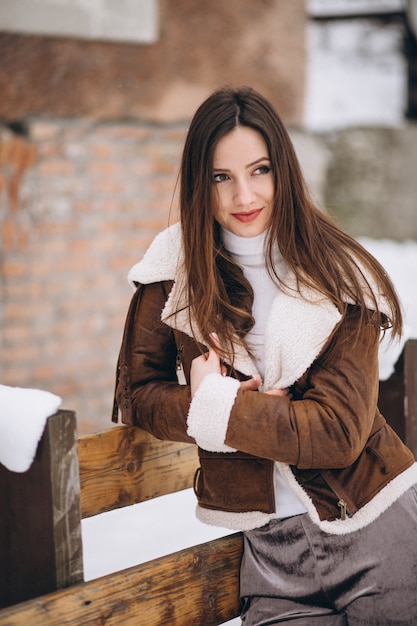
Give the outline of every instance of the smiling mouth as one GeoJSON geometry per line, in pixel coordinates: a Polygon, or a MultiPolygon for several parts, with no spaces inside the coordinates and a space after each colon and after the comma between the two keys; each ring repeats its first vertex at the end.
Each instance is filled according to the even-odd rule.
{"type": "Polygon", "coordinates": [[[259,215],[262,212],[263,208],[259,208],[261,209],[257,209],[247,212],[232,213],[232,216],[241,222],[245,223],[249,223],[255,220],[259,215]]]}

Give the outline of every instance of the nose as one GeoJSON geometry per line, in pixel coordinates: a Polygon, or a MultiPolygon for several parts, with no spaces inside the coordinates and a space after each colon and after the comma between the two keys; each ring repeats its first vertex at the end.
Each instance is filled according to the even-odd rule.
{"type": "Polygon", "coordinates": [[[255,195],[251,185],[251,181],[245,178],[237,180],[235,184],[235,201],[238,206],[243,206],[251,204],[255,199],[255,195]]]}

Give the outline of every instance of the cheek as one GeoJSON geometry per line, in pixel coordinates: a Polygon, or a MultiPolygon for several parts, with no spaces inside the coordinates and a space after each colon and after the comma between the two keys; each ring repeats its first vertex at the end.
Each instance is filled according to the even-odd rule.
{"type": "Polygon", "coordinates": [[[218,186],[216,186],[213,193],[212,197],[213,213],[216,218],[221,215],[224,210],[225,206],[225,194],[220,190],[218,186]]]}
{"type": "Polygon", "coordinates": [[[267,194],[272,202],[275,196],[275,185],[273,180],[271,180],[268,186],[267,193],[267,194]]]}

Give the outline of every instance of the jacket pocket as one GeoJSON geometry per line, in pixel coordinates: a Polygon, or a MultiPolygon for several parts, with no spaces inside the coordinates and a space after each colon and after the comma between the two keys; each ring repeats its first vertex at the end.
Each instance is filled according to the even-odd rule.
{"type": "Polygon", "coordinates": [[[266,513],[272,513],[275,509],[273,477],[273,462],[269,460],[251,456],[241,452],[229,453],[221,453],[209,452],[199,449],[200,465],[195,474],[194,490],[200,505],[206,508],[234,512],[260,511],[266,513]]]}

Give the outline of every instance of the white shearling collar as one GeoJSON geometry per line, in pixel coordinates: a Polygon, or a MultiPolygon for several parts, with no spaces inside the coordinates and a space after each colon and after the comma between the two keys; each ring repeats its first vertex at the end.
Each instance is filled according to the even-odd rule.
{"type": "Polygon", "coordinates": [[[169,280],[175,280],[177,276],[177,271],[183,262],[182,236],[180,223],[178,222],[158,234],[155,238],[146,252],[142,260],[133,266],[128,274],[128,281],[132,288],[136,288],[135,283],[148,284],[169,280]]]}
{"type": "MultiPolygon", "coordinates": [[[[265,333],[265,373],[264,390],[275,388],[286,388],[298,380],[320,353],[332,332],[341,319],[341,314],[331,301],[315,290],[303,288],[302,296],[295,289],[291,292],[281,291],[274,300],[269,316],[265,333]]],[[[141,261],[132,268],[128,275],[128,281],[134,288],[136,283],[146,284],[169,280],[175,281],[161,316],[164,323],[193,337],[184,287],[185,282],[181,228],[180,223],[176,223],[157,235],[141,261]]],[[[252,376],[257,373],[255,365],[247,352],[238,346],[236,351],[234,367],[245,375],[252,376]]],[[[201,340],[195,324],[194,328],[197,340],[201,340]]]]}

